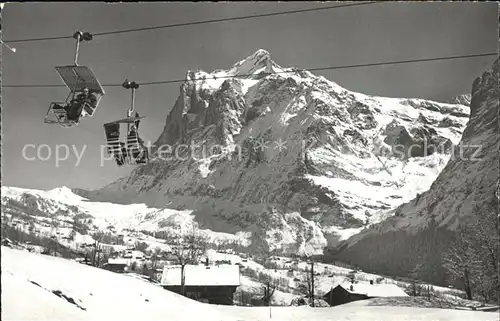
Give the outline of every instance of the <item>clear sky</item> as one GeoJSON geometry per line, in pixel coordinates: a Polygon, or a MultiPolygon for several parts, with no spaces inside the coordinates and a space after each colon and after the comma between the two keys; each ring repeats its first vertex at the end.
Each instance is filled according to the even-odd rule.
{"type": "MultiPolygon", "coordinates": [[[[341,9],[130,33],[97,37],[89,43],[82,43],[79,63],[90,67],[102,83],[120,83],[127,78],[139,82],[184,78],[188,70],[201,69],[207,71],[227,68],[261,48],[270,52],[274,61],[280,65],[308,68],[488,52],[497,51],[497,3],[445,3],[386,3],[341,9]]],[[[84,118],[78,128],[66,129],[44,123],[43,119],[50,102],[64,100],[67,94],[66,88],[2,88],[2,185],[47,189],[63,186],[96,189],[128,173],[132,170],[117,168],[111,160],[100,164],[100,145],[105,143],[103,123],[124,117],[130,102],[130,92],[120,87],[108,87],[94,118],[84,118]],[[53,155],[46,161],[24,159],[22,152],[26,144],[49,145],[53,155]],[[73,151],[56,166],[54,153],[57,145],[73,146],[80,152],[86,146],[79,165],[73,151]]],[[[324,6],[330,6],[335,3],[112,3],[7,3],[2,13],[2,35],[4,40],[72,35],[77,29],[93,33],[193,21],[324,6]]],[[[491,65],[496,57],[485,57],[459,60],[315,72],[351,90],[379,96],[420,98],[446,100],[458,94],[470,92],[472,81],[491,65]]],[[[72,64],[75,44],[73,39],[10,44],[18,50],[15,54],[3,48],[2,64],[3,74],[2,84],[62,84],[53,66],[72,64]]],[[[180,83],[142,87],[137,91],[136,109],[147,118],[141,124],[141,134],[145,140],[155,141],[163,129],[166,118],[178,95],[180,83]]],[[[27,150],[27,157],[36,157],[36,149],[32,147],[27,150]]],[[[47,149],[41,150],[43,158],[47,155],[47,149]]],[[[61,147],[61,158],[65,150],[61,147]]]]}

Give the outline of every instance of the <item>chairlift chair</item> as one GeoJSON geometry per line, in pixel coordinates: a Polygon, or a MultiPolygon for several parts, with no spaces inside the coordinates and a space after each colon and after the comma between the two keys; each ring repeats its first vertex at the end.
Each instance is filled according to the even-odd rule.
{"type": "Polygon", "coordinates": [[[104,124],[104,128],[107,142],[107,151],[109,156],[114,156],[118,166],[135,165],[147,164],[149,161],[149,154],[147,149],[141,142],[139,137],[137,125],[140,120],[146,118],[131,116],[134,110],[135,90],[139,88],[139,85],[134,82],[130,82],[127,80],[123,83],[123,87],[127,89],[132,89],[132,104],[131,109],[127,111],[127,118],[118,120],[104,124]],[[126,138],[123,142],[120,138],[121,128],[126,128],[126,138]]]}
{"type": "Polygon", "coordinates": [[[55,68],[64,83],[70,92],[64,102],[52,102],[46,114],[44,122],[48,124],[58,124],[65,129],[77,125],[80,119],[85,116],[92,117],[96,109],[105,93],[97,78],[89,67],[78,65],[79,42],[92,40],[92,35],[88,33],[83,33],[79,31],[72,36],[76,39],[76,48],[74,65],[60,66],[56,66],[55,68]],[[87,102],[84,103],[81,114],[75,119],[68,119],[68,110],[78,93],[82,92],[84,88],[88,88],[90,93],[94,95],[96,99],[94,107],[87,102]]]}

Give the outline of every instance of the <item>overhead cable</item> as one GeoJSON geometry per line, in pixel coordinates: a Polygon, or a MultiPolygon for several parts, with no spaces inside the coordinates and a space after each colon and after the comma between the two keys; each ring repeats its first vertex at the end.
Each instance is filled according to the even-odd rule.
{"type": "MultiPolygon", "coordinates": [[[[224,18],[178,23],[165,25],[136,28],[94,33],[92,35],[95,37],[127,33],[134,32],[138,32],[187,26],[214,23],[226,22],[239,20],[243,20],[276,16],[294,14],[317,11],[337,9],[342,8],[375,4],[389,1],[372,1],[370,2],[363,2],[339,5],[333,6],[294,10],[259,14],[242,16],[224,18]]],[[[29,38],[23,39],[3,40],[4,43],[13,43],[30,42],[56,40],[69,39],[74,38],[71,36],[54,36],[56,37],[51,37],[29,38]]]]}
{"type": "MultiPolygon", "coordinates": [[[[300,70],[315,71],[335,70],[342,69],[359,68],[364,67],[385,66],[403,64],[415,63],[450,60],[481,57],[494,56],[498,56],[498,53],[494,52],[486,53],[463,55],[438,57],[417,59],[382,62],[358,64],[344,65],[324,67],[302,69],[300,70]]],[[[176,79],[159,81],[141,82],[137,82],[141,86],[156,85],[177,83],[181,83],[189,81],[195,81],[204,80],[208,77],[203,78],[193,79],[188,80],[186,79],[176,79]]],[[[1,86],[4,88],[43,88],[66,87],[64,84],[45,85],[37,84],[29,85],[7,85],[9,84],[1,86]]],[[[252,74],[243,74],[241,75],[216,76],[217,79],[244,78],[255,76],[252,74]]],[[[269,74],[277,74],[298,72],[298,69],[289,69],[284,71],[271,73],[269,74]]],[[[123,83],[118,83],[116,84],[102,84],[103,87],[121,87],[123,83]]],[[[215,79],[209,77],[208,79],[215,79]]]]}

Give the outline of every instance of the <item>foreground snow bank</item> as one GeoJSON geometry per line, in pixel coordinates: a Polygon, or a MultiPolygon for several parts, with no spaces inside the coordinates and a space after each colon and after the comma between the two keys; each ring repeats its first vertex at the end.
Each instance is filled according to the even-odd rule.
{"type": "MultiPolygon", "coordinates": [[[[118,320],[122,321],[135,320],[234,320],[269,320],[269,307],[241,307],[208,305],[185,298],[145,281],[125,275],[117,274],[59,258],[1,247],[2,320],[118,320]]],[[[296,320],[405,321],[453,321],[491,321],[498,320],[498,315],[494,313],[421,308],[367,306],[366,302],[357,302],[342,306],[326,308],[292,307],[271,307],[271,320],[296,320]]]]}
{"type": "MultiPolygon", "coordinates": [[[[348,321],[472,321],[498,321],[498,313],[476,312],[454,310],[421,308],[384,307],[366,306],[363,302],[358,304],[354,303],[336,307],[324,308],[298,307],[272,307],[271,312],[271,320],[281,320],[306,321],[315,320],[348,321]]],[[[227,307],[225,310],[233,316],[235,320],[270,320],[269,313],[269,308],[263,307],[248,308],[232,307],[227,307]]]]}
{"type": "Polygon", "coordinates": [[[190,300],[162,288],[132,277],[118,274],[88,266],[71,261],[2,247],[1,255],[2,259],[2,320],[77,320],[81,319],[94,320],[196,320],[201,312],[206,320],[224,320],[221,314],[215,307],[190,300]]]}

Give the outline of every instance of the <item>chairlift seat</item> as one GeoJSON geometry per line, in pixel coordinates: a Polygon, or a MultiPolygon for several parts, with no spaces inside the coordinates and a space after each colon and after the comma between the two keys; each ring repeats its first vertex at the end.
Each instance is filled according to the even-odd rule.
{"type": "Polygon", "coordinates": [[[147,150],[140,144],[139,139],[138,133],[136,129],[131,129],[127,136],[127,151],[128,149],[130,159],[134,161],[137,164],[141,163],[142,164],[143,164],[147,162],[147,150]]]}
{"type": "Polygon", "coordinates": [[[95,111],[96,107],[92,107],[89,103],[85,102],[83,108],[83,109],[86,113],[87,115],[92,116],[93,116],[93,115],[95,111]]]}
{"type": "Polygon", "coordinates": [[[52,102],[46,115],[44,122],[50,124],[58,124],[62,127],[68,128],[78,124],[76,122],[72,120],[68,120],[67,115],[67,111],[63,108],[67,105],[66,104],[65,102],[52,102]],[[61,106],[61,108],[53,108],[57,105],[61,106]]]}
{"type": "Polygon", "coordinates": [[[77,121],[69,120],[67,118],[67,112],[58,108],[54,109],[56,105],[66,106],[74,100],[76,93],[83,91],[84,88],[88,88],[91,93],[95,95],[96,102],[94,106],[86,102],[82,107],[82,112],[79,116],[79,118],[87,116],[92,117],[102,97],[105,93],[101,85],[90,68],[85,66],[69,65],[71,66],[59,66],[55,67],[62,80],[70,92],[64,103],[56,102],[51,103],[45,117],[45,123],[52,124],[58,123],[63,127],[71,127],[77,124],[77,121]]]}
{"type": "Polygon", "coordinates": [[[118,157],[121,153],[121,145],[119,140],[120,132],[119,124],[112,123],[108,123],[104,125],[106,135],[107,145],[107,150],[109,155],[113,154],[118,157]]]}
{"type": "Polygon", "coordinates": [[[128,133],[126,143],[122,143],[120,140],[120,123],[116,122],[111,122],[104,125],[106,135],[108,155],[114,155],[117,163],[120,166],[127,164],[131,165],[140,164],[146,164],[148,156],[147,150],[141,147],[138,134],[136,130],[132,130],[128,133]],[[122,144],[124,144],[127,151],[126,155],[123,154],[122,149],[122,144]]]}
{"type": "Polygon", "coordinates": [[[134,110],[134,100],[135,90],[139,88],[139,84],[125,80],[123,87],[127,89],[132,89],[132,106],[127,112],[127,118],[117,120],[104,125],[108,142],[108,145],[113,144],[117,141],[121,145],[126,147],[126,153],[121,152],[126,157],[125,162],[121,162],[117,157],[116,161],[120,167],[121,166],[126,164],[131,165],[144,164],[148,162],[148,154],[147,150],[144,146],[142,141],[139,137],[138,130],[138,122],[146,117],[131,117],[134,110]],[[125,142],[123,143],[118,140],[120,135],[119,130],[122,124],[126,125],[127,131],[125,142]]]}
{"type": "Polygon", "coordinates": [[[139,140],[137,132],[137,130],[133,129],[128,133],[127,140],[127,146],[128,150],[135,151],[137,151],[141,149],[140,145],[139,144],[139,140]]]}

